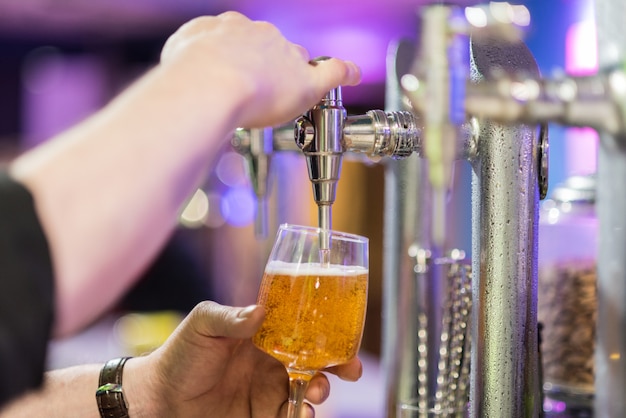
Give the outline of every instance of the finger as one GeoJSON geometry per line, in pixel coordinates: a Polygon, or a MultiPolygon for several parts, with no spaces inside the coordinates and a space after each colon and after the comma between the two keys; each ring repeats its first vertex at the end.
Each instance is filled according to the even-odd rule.
{"type": "Polygon", "coordinates": [[[330,383],[326,375],[322,373],[316,373],[312,380],[309,383],[305,396],[306,399],[313,404],[319,405],[325,401],[328,397],[330,393],[330,383]]]}
{"type": "Polygon", "coordinates": [[[362,364],[359,358],[356,357],[347,363],[340,365],[331,367],[325,370],[326,371],[337,375],[340,379],[348,381],[357,381],[362,375],[363,371],[362,364]]]}
{"type": "Polygon", "coordinates": [[[196,331],[202,335],[210,337],[224,337],[242,339],[247,338],[251,338],[259,328],[264,318],[264,309],[259,305],[253,305],[243,308],[226,306],[210,301],[206,301],[198,304],[192,311],[188,317],[196,331]]]}
{"type": "Polygon", "coordinates": [[[178,36],[174,33],[168,37],[162,48],[160,55],[160,60],[162,63],[167,61],[168,57],[172,55],[178,41],[178,36]]]}
{"type": "Polygon", "coordinates": [[[350,61],[345,61],[335,58],[322,57],[308,62],[314,65],[316,73],[317,72],[321,82],[324,86],[324,90],[329,90],[340,85],[356,85],[360,83],[361,79],[361,70],[357,65],[350,61]]]}
{"type": "Polygon", "coordinates": [[[362,73],[360,67],[355,63],[351,61],[344,61],[344,64],[348,66],[349,72],[348,79],[342,85],[356,85],[360,83],[362,78],[362,73]]]}
{"type": "Polygon", "coordinates": [[[218,17],[224,20],[230,20],[238,22],[248,22],[251,20],[250,19],[241,13],[236,11],[227,11],[218,15],[218,17]]]}

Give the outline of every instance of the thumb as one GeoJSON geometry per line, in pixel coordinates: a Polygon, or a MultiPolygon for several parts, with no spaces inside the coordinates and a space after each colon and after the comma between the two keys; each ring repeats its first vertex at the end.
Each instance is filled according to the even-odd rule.
{"type": "Polygon", "coordinates": [[[252,305],[243,308],[226,306],[210,301],[200,302],[190,313],[190,320],[192,325],[199,334],[209,337],[223,337],[241,339],[251,338],[256,332],[261,325],[264,318],[264,310],[262,306],[258,305],[252,305]]]}

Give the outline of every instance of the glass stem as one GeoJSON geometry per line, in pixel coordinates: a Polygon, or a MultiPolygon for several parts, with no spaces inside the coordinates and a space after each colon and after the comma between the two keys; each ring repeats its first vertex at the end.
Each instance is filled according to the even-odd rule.
{"type": "Polygon", "coordinates": [[[305,394],[310,380],[306,380],[299,377],[289,377],[289,390],[288,409],[287,418],[300,418],[305,394]]]}

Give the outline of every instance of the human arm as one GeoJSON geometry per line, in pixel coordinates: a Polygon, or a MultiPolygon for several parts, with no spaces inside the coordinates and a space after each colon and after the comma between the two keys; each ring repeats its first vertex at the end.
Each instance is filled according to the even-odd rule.
{"type": "MultiPolygon", "coordinates": [[[[272,418],[286,416],[287,378],[284,366],[271,357],[254,347],[250,339],[263,321],[263,309],[258,306],[243,308],[226,307],[210,302],[202,302],[190,313],[163,346],[147,356],[134,358],[127,362],[123,374],[124,395],[129,407],[130,418],[186,417],[190,418],[211,416],[225,418],[272,418]]],[[[95,397],[95,391],[101,366],[91,364],[47,373],[42,390],[18,399],[0,412],[0,418],[29,418],[33,416],[59,417],[76,416],[99,418],[95,397]]],[[[316,374],[307,391],[307,399],[314,404],[324,401],[329,393],[329,382],[323,374],[316,374]]],[[[358,358],[349,363],[333,369],[337,375],[348,380],[358,380],[362,371],[358,358]]]]}
{"type": "Polygon", "coordinates": [[[182,27],[166,42],[160,63],[102,110],[79,125],[16,159],[10,168],[11,175],[26,186],[34,196],[37,211],[50,245],[56,280],[56,304],[55,335],[64,335],[74,332],[93,320],[116,301],[133,283],[174,229],[180,208],[205,176],[217,152],[236,127],[256,127],[276,125],[288,121],[312,106],[329,90],[341,84],[356,84],[360,76],[356,66],[337,59],[326,61],[315,67],[307,64],[309,57],[304,49],[285,40],[275,27],[263,22],[252,22],[235,12],[218,16],[197,18],[182,27]]]}

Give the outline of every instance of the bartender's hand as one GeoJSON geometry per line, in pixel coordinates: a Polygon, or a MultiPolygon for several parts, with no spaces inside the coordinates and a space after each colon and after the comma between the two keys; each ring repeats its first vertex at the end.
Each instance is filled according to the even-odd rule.
{"type": "Polygon", "coordinates": [[[98,318],[132,286],[153,260],[176,226],[183,205],[204,181],[213,163],[236,128],[275,126],[289,121],[308,110],[333,87],[358,83],[361,74],[355,65],[338,59],[327,60],[313,66],[305,49],[288,41],[269,23],[252,21],[237,13],[232,12],[213,17],[199,17],[185,24],[170,37],[163,49],[161,63],[146,73],[103,108],[71,129],[27,152],[11,163],[10,176],[28,188],[33,196],[37,213],[49,243],[55,272],[55,336],[74,333],[98,318]],[[93,198],[93,190],[98,190],[98,199],[93,198]]]}
{"type": "MultiPolygon", "coordinates": [[[[288,377],[283,365],[254,346],[250,340],[264,320],[263,308],[259,306],[244,308],[227,307],[211,302],[202,302],[191,312],[164,345],[150,355],[128,361],[124,373],[124,387],[131,417],[168,417],[273,418],[287,416],[288,377]]],[[[326,377],[319,372],[311,381],[306,396],[309,403],[318,404],[324,401],[329,394],[330,386],[326,377]]],[[[361,361],[357,358],[347,364],[333,368],[332,372],[345,380],[358,380],[362,371],[361,361]]],[[[309,405],[306,409],[307,417],[314,417],[313,408],[309,405]]]]}
{"type": "MultiPolygon", "coordinates": [[[[306,49],[285,39],[276,27],[266,22],[251,21],[237,12],[228,12],[217,16],[208,16],[197,18],[185,24],[167,40],[162,52],[161,59],[162,67],[182,70],[188,75],[181,80],[181,88],[190,87],[197,90],[204,87],[195,83],[199,80],[216,77],[223,83],[232,82],[237,95],[244,94],[248,99],[243,102],[238,117],[237,126],[248,128],[274,126],[291,120],[313,106],[330,90],[339,85],[354,85],[360,82],[360,70],[355,64],[335,58],[321,62],[315,66],[309,64],[310,57],[306,49]],[[194,80],[193,84],[184,81],[194,80]]],[[[213,85],[208,81],[207,86],[213,85]]]]}

